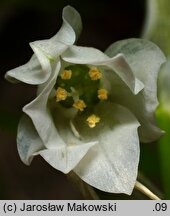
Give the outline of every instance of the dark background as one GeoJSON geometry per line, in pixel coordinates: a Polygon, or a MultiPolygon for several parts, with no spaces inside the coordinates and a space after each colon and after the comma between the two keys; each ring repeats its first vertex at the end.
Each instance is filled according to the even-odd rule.
{"type": "Polygon", "coordinates": [[[82,196],[74,185],[68,181],[66,176],[48,165],[42,158],[36,157],[29,167],[22,163],[18,155],[16,145],[16,135],[17,125],[22,112],[22,107],[33,99],[35,94],[35,87],[22,84],[13,85],[4,80],[4,75],[6,71],[23,64],[27,62],[32,55],[32,51],[29,46],[29,42],[36,40],[49,38],[55,34],[60,28],[62,21],[61,15],[63,7],[68,4],[74,7],[80,12],[83,22],[83,31],[77,45],[90,46],[95,47],[103,51],[112,43],[118,40],[133,37],[139,37],[144,19],[145,9],[145,1],[141,0],[112,0],[106,1],[88,0],[84,1],[74,0],[44,0],[38,1],[34,0],[1,0],[0,3],[0,199],[82,199],[82,196]]]}

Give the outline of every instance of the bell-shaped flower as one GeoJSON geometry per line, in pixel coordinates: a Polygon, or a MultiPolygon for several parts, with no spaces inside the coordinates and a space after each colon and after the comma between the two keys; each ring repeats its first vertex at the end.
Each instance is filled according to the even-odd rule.
{"type": "Polygon", "coordinates": [[[34,53],[34,54],[28,63],[15,69],[11,70],[6,73],[6,79],[12,82],[22,82],[38,86],[37,97],[23,108],[24,114],[19,124],[17,139],[18,150],[22,161],[26,164],[30,164],[34,156],[41,155],[50,165],[64,173],[68,173],[73,170],[82,180],[94,187],[107,192],[131,194],[136,180],[138,168],[139,156],[139,141],[144,142],[150,142],[157,139],[162,133],[155,123],[154,112],[158,104],[157,97],[157,76],[160,66],[165,60],[164,56],[158,47],[152,43],[148,41],[140,39],[130,39],[117,42],[111,45],[104,53],[94,48],[73,45],[81,32],[81,19],[79,13],[73,8],[68,6],[63,9],[63,25],[57,34],[48,40],[42,40],[29,43],[34,53]]]}

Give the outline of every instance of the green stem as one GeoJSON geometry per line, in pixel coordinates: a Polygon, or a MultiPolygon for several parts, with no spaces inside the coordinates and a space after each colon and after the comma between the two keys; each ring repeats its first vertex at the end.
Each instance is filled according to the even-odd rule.
{"type": "Polygon", "coordinates": [[[155,43],[160,47],[167,57],[169,59],[161,70],[158,82],[160,88],[158,89],[160,105],[157,111],[157,118],[160,128],[166,132],[164,136],[160,139],[159,143],[158,148],[160,159],[160,164],[162,177],[162,181],[165,194],[165,199],[170,199],[170,105],[169,107],[170,101],[170,77],[169,73],[170,73],[169,67],[170,61],[170,0],[147,0],[147,11],[146,22],[143,33],[143,37],[147,39],[151,40],[155,43]]]}
{"type": "Polygon", "coordinates": [[[165,135],[160,139],[158,147],[159,148],[160,162],[162,178],[162,182],[164,187],[165,197],[165,199],[170,199],[170,112],[165,111],[163,108],[163,106],[160,106],[157,112],[157,119],[160,127],[166,131],[165,135]]]}

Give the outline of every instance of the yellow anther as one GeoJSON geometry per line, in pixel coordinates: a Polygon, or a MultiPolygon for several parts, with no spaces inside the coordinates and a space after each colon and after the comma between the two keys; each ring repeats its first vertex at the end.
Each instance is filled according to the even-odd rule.
{"type": "Polygon", "coordinates": [[[81,111],[85,110],[83,109],[86,108],[86,105],[84,101],[82,100],[76,100],[78,101],[74,102],[73,107],[81,111]]]}
{"type": "Polygon", "coordinates": [[[98,92],[98,98],[101,100],[107,100],[108,98],[108,93],[106,89],[99,89],[98,92]]]}
{"type": "Polygon", "coordinates": [[[72,75],[72,71],[70,70],[64,70],[61,75],[61,78],[64,80],[70,79],[72,75]]]}
{"type": "Polygon", "coordinates": [[[60,87],[58,87],[56,91],[56,101],[58,102],[66,99],[68,95],[68,92],[64,89],[60,87]]]}
{"type": "Polygon", "coordinates": [[[100,117],[97,116],[93,114],[89,116],[86,121],[87,121],[90,128],[93,128],[97,125],[95,124],[100,122],[100,117]]]}
{"type": "Polygon", "coordinates": [[[89,71],[89,75],[92,80],[97,80],[101,78],[102,77],[102,73],[95,67],[92,67],[89,71]]]}

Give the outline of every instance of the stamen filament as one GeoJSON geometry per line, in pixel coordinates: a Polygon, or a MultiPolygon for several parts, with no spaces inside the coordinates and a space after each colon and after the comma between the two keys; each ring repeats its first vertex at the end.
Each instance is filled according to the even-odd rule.
{"type": "Polygon", "coordinates": [[[81,137],[79,133],[75,127],[71,119],[70,121],[70,126],[72,131],[76,138],[77,137],[79,139],[81,139],[81,137]]]}

